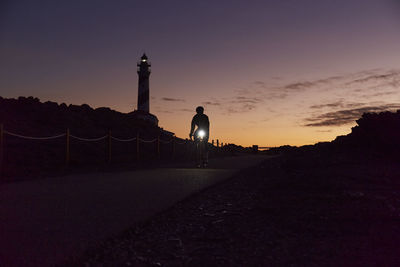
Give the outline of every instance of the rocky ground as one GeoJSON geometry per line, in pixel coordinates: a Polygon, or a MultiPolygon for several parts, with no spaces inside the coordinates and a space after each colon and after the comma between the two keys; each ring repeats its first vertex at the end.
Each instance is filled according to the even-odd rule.
{"type": "Polygon", "coordinates": [[[300,153],[287,156],[281,156],[267,161],[257,167],[243,171],[228,181],[208,189],[181,202],[147,222],[135,225],[130,229],[120,235],[106,241],[97,248],[89,250],[85,255],[69,261],[65,266],[400,266],[400,260],[400,165],[397,160],[379,159],[356,159],[352,157],[326,156],[300,153]]]}

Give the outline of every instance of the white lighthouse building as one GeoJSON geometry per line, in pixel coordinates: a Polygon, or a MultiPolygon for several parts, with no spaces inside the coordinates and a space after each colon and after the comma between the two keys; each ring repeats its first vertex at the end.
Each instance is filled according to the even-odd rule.
{"type": "Polygon", "coordinates": [[[151,71],[150,69],[151,65],[148,61],[146,54],[143,54],[139,63],[137,64],[138,68],[137,72],[138,74],[138,95],[137,110],[143,111],[148,113],[150,112],[149,93],[149,78],[151,71]]]}
{"type": "Polygon", "coordinates": [[[156,116],[150,113],[150,99],[149,80],[151,69],[150,70],[151,65],[148,60],[148,58],[144,53],[140,60],[137,64],[138,82],[138,88],[137,109],[132,113],[136,118],[150,122],[154,124],[154,125],[158,125],[158,120],[156,116]]]}

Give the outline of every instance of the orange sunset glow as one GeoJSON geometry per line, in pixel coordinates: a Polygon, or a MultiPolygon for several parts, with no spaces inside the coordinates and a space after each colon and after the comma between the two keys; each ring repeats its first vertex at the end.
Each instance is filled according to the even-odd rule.
{"type": "Polygon", "coordinates": [[[328,1],[299,3],[292,1],[281,3],[259,1],[245,7],[239,1],[213,4],[212,8],[205,3],[179,5],[159,4],[125,4],[71,5],[63,9],[49,4],[50,13],[32,4],[7,3],[0,28],[1,48],[0,77],[1,97],[35,96],[44,101],[50,100],[70,104],[88,104],[94,108],[103,106],[127,113],[137,108],[137,82],[136,63],[145,51],[152,65],[150,80],[150,112],[159,118],[159,125],[183,138],[188,138],[191,119],[197,106],[202,105],[210,119],[210,139],[247,146],[256,144],[260,146],[301,145],[333,140],[337,136],[349,133],[356,120],[365,112],[376,112],[400,108],[399,73],[400,59],[397,45],[400,41],[397,31],[399,26],[398,5],[391,1],[370,1],[337,2],[328,1]],[[76,20],[65,22],[68,12],[76,13],[76,20]]]}

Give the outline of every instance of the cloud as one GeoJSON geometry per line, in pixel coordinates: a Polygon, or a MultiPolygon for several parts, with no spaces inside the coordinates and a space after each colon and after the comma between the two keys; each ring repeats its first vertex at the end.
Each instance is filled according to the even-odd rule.
{"type": "Polygon", "coordinates": [[[344,75],[340,76],[333,76],[321,79],[314,80],[310,81],[299,81],[276,87],[275,90],[283,91],[287,93],[299,91],[304,91],[308,89],[316,88],[321,87],[325,87],[331,85],[333,85],[339,83],[347,78],[349,78],[349,75],[344,75]]]}
{"type": "Polygon", "coordinates": [[[194,114],[195,110],[184,108],[182,109],[180,109],[176,111],[185,112],[193,112],[194,114]]]}
{"type": "Polygon", "coordinates": [[[392,94],[396,93],[399,86],[400,86],[400,71],[396,70],[385,71],[379,70],[379,72],[373,71],[360,72],[360,77],[347,81],[344,85],[348,88],[353,89],[353,92],[362,93],[361,97],[370,98],[392,94]],[[387,91],[391,90],[393,93],[387,91]],[[396,92],[393,92],[394,89],[396,92]]]}
{"type": "Polygon", "coordinates": [[[229,114],[242,113],[254,110],[255,108],[256,110],[256,105],[252,104],[243,104],[245,105],[237,106],[229,106],[226,110],[227,113],[229,114]]]}
{"type": "Polygon", "coordinates": [[[370,98],[382,96],[393,95],[399,93],[396,91],[390,91],[388,92],[381,92],[369,94],[362,95],[362,97],[366,98],[370,98]]]}
{"type": "Polygon", "coordinates": [[[174,111],[170,110],[157,109],[156,111],[159,113],[163,113],[170,114],[174,113],[174,111]]]}
{"type": "Polygon", "coordinates": [[[313,81],[300,81],[278,85],[276,84],[276,80],[282,83],[284,79],[280,77],[274,77],[272,81],[268,82],[260,80],[255,80],[245,87],[241,87],[235,91],[236,95],[228,99],[215,101],[216,100],[210,100],[202,103],[205,104],[219,106],[229,114],[232,113],[241,113],[255,110],[260,106],[265,105],[266,101],[283,100],[291,95],[300,93],[312,88],[316,88],[323,85],[326,86],[338,81],[344,79],[344,76],[332,76],[330,77],[313,81]]]}
{"type": "MultiPolygon", "coordinates": [[[[297,81],[289,84],[278,86],[274,88],[269,88],[270,91],[275,92],[282,92],[287,95],[281,95],[271,94],[269,98],[273,98],[279,96],[278,98],[283,98],[293,93],[302,92],[312,89],[318,89],[319,91],[345,89],[346,93],[353,92],[363,92],[366,97],[373,97],[390,94],[386,91],[388,88],[395,89],[400,86],[400,70],[387,70],[375,69],[373,70],[368,70],[342,75],[333,76],[321,79],[305,81],[297,81]],[[365,92],[370,92],[370,94],[365,94],[365,92]],[[380,91],[377,95],[376,91],[380,91]]],[[[258,81],[252,83],[255,85],[262,85],[265,89],[267,86],[258,81]]]]}
{"type": "Polygon", "coordinates": [[[332,132],[332,130],[318,130],[315,132],[325,133],[332,132]]]}
{"type": "Polygon", "coordinates": [[[160,99],[164,101],[175,102],[185,102],[185,101],[184,99],[174,98],[173,98],[164,97],[160,99]]]}
{"type": "Polygon", "coordinates": [[[241,88],[238,90],[236,90],[236,96],[229,102],[241,103],[239,102],[244,102],[257,104],[261,104],[268,100],[280,99],[284,99],[289,95],[289,91],[293,91],[295,90],[285,89],[280,86],[269,86],[266,82],[258,81],[253,81],[249,86],[245,88],[241,88]]]}
{"type": "Polygon", "coordinates": [[[287,98],[289,94],[284,92],[272,92],[274,93],[269,93],[266,97],[266,99],[270,100],[279,99],[283,99],[287,98]]]}
{"type": "Polygon", "coordinates": [[[202,102],[203,105],[208,105],[217,107],[223,112],[228,115],[235,113],[242,113],[254,110],[262,103],[264,102],[264,98],[260,97],[258,93],[251,93],[251,90],[247,89],[241,89],[236,91],[236,95],[232,97],[219,99],[217,100],[214,98],[210,100],[202,102]]]}
{"type": "Polygon", "coordinates": [[[217,101],[206,101],[201,103],[204,105],[205,105],[220,106],[221,104],[221,103],[217,101]]]}
{"type": "Polygon", "coordinates": [[[343,107],[343,101],[340,100],[335,102],[325,104],[315,105],[310,106],[311,109],[317,109],[330,108],[343,107]]]}
{"type": "Polygon", "coordinates": [[[255,96],[251,97],[239,96],[237,96],[231,100],[230,103],[247,104],[255,104],[263,102],[263,99],[259,97],[255,96]]]}
{"type": "Polygon", "coordinates": [[[400,104],[391,103],[393,104],[385,104],[378,106],[373,106],[351,109],[347,109],[330,112],[325,113],[308,118],[304,120],[306,124],[304,126],[312,127],[335,126],[339,126],[346,125],[352,123],[361,117],[362,113],[373,113],[387,111],[393,111],[400,108],[400,104]]]}
{"type": "Polygon", "coordinates": [[[390,81],[390,80],[399,78],[399,72],[397,71],[393,71],[393,70],[389,72],[384,74],[370,74],[370,72],[365,73],[368,74],[366,77],[359,78],[351,81],[346,84],[351,85],[352,85],[356,83],[360,83],[363,84],[373,82],[390,81]]]}
{"type": "Polygon", "coordinates": [[[283,88],[287,90],[301,90],[301,91],[311,87],[315,85],[315,82],[311,82],[305,81],[307,82],[302,82],[292,83],[284,86],[283,88]]]}
{"type": "Polygon", "coordinates": [[[242,113],[254,110],[258,107],[259,104],[263,103],[263,98],[258,96],[245,96],[239,95],[232,98],[227,101],[226,102],[227,109],[226,110],[228,114],[237,113],[242,113]]]}
{"type": "MultiPolygon", "coordinates": [[[[282,112],[283,109],[290,105],[295,108],[299,107],[306,108],[310,110],[298,115],[304,118],[304,114],[315,119],[311,114],[316,111],[331,112],[347,110],[355,110],[371,106],[375,107],[387,103],[386,99],[391,96],[400,95],[396,85],[400,86],[400,71],[392,70],[373,69],[352,73],[329,76],[321,79],[309,80],[296,80],[289,82],[285,79],[278,77],[275,79],[269,78],[263,79],[257,79],[251,82],[246,86],[241,86],[234,90],[234,95],[230,97],[217,99],[211,97],[202,103],[203,105],[212,106],[219,109],[227,115],[234,113],[243,113],[269,109],[268,112],[282,112]],[[371,104],[370,101],[382,101],[378,104],[371,104]],[[322,99],[326,99],[325,103],[322,99]]],[[[332,125],[343,123],[339,121],[331,121],[332,125]]],[[[306,124],[315,124],[319,121],[311,122],[311,121],[306,124]]],[[[344,122],[349,119],[343,118],[344,122]]],[[[352,116],[350,120],[355,119],[352,116]]],[[[330,122],[323,122],[327,124],[330,122]]]]}
{"type": "Polygon", "coordinates": [[[339,108],[352,108],[359,107],[367,105],[368,104],[363,103],[347,102],[346,103],[345,99],[340,99],[334,102],[324,104],[314,105],[310,106],[311,109],[324,109],[328,108],[332,109],[339,108]]]}
{"type": "Polygon", "coordinates": [[[183,112],[190,112],[194,113],[195,111],[194,109],[184,108],[176,108],[166,109],[158,106],[156,107],[155,108],[156,112],[161,113],[165,113],[169,114],[183,112]]]}
{"type": "Polygon", "coordinates": [[[256,86],[263,87],[261,88],[266,88],[267,86],[267,84],[265,82],[261,81],[255,81],[252,83],[256,86]]]}
{"type": "Polygon", "coordinates": [[[246,88],[242,88],[237,92],[242,95],[251,96],[256,95],[266,100],[273,100],[277,99],[280,100],[284,99],[293,94],[304,92],[310,89],[319,88],[317,89],[325,88],[328,86],[332,86],[342,80],[348,76],[332,76],[322,79],[315,80],[309,81],[297,81],[290,83],[282,84],[284,79],[280,77],[273,77],[269,83],[263,81],[257,80],[253,82],[246,88]],[[275,82],[280,82],[280,85],[275,82]]]}

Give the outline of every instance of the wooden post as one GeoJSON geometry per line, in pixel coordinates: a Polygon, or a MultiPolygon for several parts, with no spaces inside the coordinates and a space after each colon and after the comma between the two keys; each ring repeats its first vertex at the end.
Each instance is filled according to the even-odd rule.
{"type": "Polygon", "coordinates": [[[140,148],[139,145],[140,147],[139,133],[140,132],[137,132],[136,143],[136,157],[138,161],[140,157],[139,158],[140,148]]]}
{"type": "Polygon", "coordinates": [[[172,158],[175,158],[175,138],[177,137],[173,136],[172,139],[172,158]]]}
{"type": "Polygon", "coordinates": [[[111,163],[112,149],[112,143],[111,134],[111,130],[108,131],[107,146],[107,150],[108,154],[107,161],[109,163],[111,163]]]}
{"type": "Polygon", "coordinates": [[[4,151],[3,153],[4,147],[3,141],[4,139],[4,128],[3,124],[0,124],[0,179],[2,176],[3,171],[2,169],[3,163],[3,159],[4,151]]]}
{"type": "Polygon", "coordinates": [[[217,147],[219,147],[219,139],[217,139],[216,142],[217,147]]]}
{"type": "Polygon", "coordinates": [[[214,140],[212,140],[212,146],[214,146],[214,140]]]}
{"type": "Polygon", "coordinates": [[[160,135],[158,135],[157,138],[157,158],[160,159],[160,135]]]}
{"type": "Polygon", "coordinates": [[[70,162],[70,130],[71,129],[67,128],[66,133],[66,145],[65,149],[66,147],[65,163],[66,167],[68,167],[70,162]]]}

